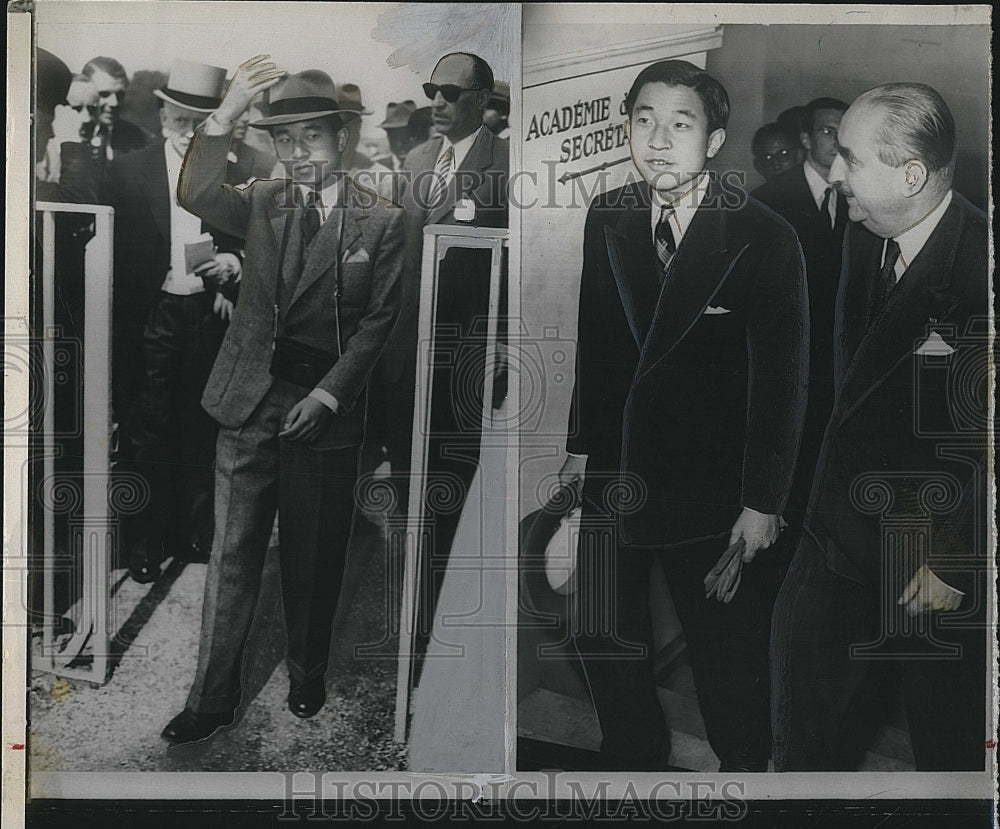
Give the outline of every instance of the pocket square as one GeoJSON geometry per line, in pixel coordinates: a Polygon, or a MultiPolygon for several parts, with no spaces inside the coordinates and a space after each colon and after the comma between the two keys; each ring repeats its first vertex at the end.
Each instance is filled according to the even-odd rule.
{"type": "Polygon", "coordinates": [[[360,248],[353,253],[347,252],[343,260],[345,264],[358,263],[362,263],[370,261],[369,253],[363,248],[360,248]]]}
{"type": "Polygon", "coordinates": [[[914,353],[923,356],[948,356],[957,350],[948,344],[937,332],[932,332],[923,343],[922,343],[915,349],[914,353]]]}
{"type": "Polygon", "coordinates": [[[720,315],[727,314],[731,313],[731,309],[723,307],[708,306],[703,313],[706,315],[720,315]]]}

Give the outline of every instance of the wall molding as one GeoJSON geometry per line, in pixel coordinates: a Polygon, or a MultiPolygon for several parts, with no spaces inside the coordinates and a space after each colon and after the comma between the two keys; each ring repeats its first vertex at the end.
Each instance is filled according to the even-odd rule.
{"type": "Polygon", "coordinates": [[[680,32],[675,35],[659,36],[629,42],[562,53],[531,60],[523,60],[523,89],[530,87],[587,74],[611,70],[627,65],[647,63],[719,48],[722,44],[723,28],[720,24],[680,32]]]}

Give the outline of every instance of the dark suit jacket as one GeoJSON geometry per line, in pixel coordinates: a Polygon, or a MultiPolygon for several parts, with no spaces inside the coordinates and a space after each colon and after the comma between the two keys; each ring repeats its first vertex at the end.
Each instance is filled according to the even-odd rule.
{"type": "MultiPolygon", "coordinates": [[[[163,141],[158,141],[142,149],[115,158],[109,166],[104,200],[115,208],[115,228],[113,316],[117,396],[119,392],[129,392],[141,370],[142,336],[149,311],[158,296],[170,264],[171,201],[163,141]]],[[[242,245],[239,240],[203,223],[202,231],[212,233],[219,250],[240,255],[242,245]]]]}
{"type": "Polygon", "coordinates": [[[833,369],[835,308],[841,270],[841,254],[848,209],[843,196],[838,195],[836,222],[832,229],[827,214],[819,212],[805,176],[803,167],[799,166],[782,174],[753,191],[751,195],[785,218],[795,230],[802,248],[806,264],[810,320],[810,359],[808,404],[798,467],[789,508],[795,512],[800,520],[808,498],[822,437],[833,406],[834,392],[833,369]]]}
{"type": "MultiPolygon", "coordinates": [[[[419,294],[424,227],[431,224],[463,224],[484,227],[506,227],[508,222],[507,185],[509,174],[509,142],[495,137],[488,129],[483,128],[451,180],[446,197],[435,209],[428,209],[427,195],[443,138],[434,138],[415,148],[406,156],[403,170],[410,178],[404,194],[403,206],[406,210],[407,265],[404,280],[400,317],[383,359],[384,378],[390,382],[402,382],[412,385],[415,368],[419,294]],[[454,217],[454,207],[461,197],[472,200],[477,208],[473,222],[457,222],[454,217]]],[[[452,251],[449,259],[481,259],[481,251],[452,251]]],[[[453,304],[475,304],[475,297],[453,296],[446,298],[453,304]]],[[[461,309],[453,308],[451,316],[458,319],[467,316],[461,309]]]]}
{"type": "Polygon", "coordinates": [[[227,165],[226,183],[233,185],[239,185],[255,179],[267,180],[272,177],[277,160],[275,156],[261,151],[247,144],[233,141],[229,151],[236,156],[236,161],[229,161],[227,165]]]}
{"type": "MultiPolygon", "coordinates": [[[[135,124],[124,119],[120,119],[115,125],[111,137],[111,146],[116,159],[121,156],[143,148],[150,142],[148,134],[141,128],[135,124]]],[[[159,143],[159,140],[151,143],[159,143]]]]}
{"type": "MultiPolygon", "coordinates": [[[[882,555],[881,522],[883,514],[907,519],[914,528],[924,517],[930,521],[931,547],[927,561],[943,580],[968,594],[974,579],[971,566],[960,572],[949,569],[949,556],[985,556],[987,368],[988,225],[984,214],[953,191],[952,202],[929,239],[896,286],[881,324],[867,328],[872,291],[881,262],[883,241],[860,225],[850,224],[844,246],[844,274],[838,306],[837,401],[823,442],[805,526],[816,540],[834,571],[864,583],[881,584],[882,555]],[[937,356],[922,357],[916,353],[933,333],[947,344],[937,356]]],[[[900,579],[899,590],[912,577],[916,561],[891,576],[900,579]]]]}
{"type": "MultiPolygon", "coordinates": [[[[319,449],[360,444],[365,420],[364,389],[370,373],[392,327],[398,308],[398,286],[403,264],[403,218],[401,209],[368,192],[361,192],[349,183],[344,210],[334,210],[313,240],[307,257],[291,267],[300,267],[291,297],[283,296],[279,323],[282,335],[303,344],[329,352],[338,350],[334,308],[339,301],[342,356],[316,386],[334,396],[342,407],[324,434],[312,446],[319,449]]],[[[273,382],[270,372],[276,284],[282,269],[281,242],[288,226],[287,253],[301,248],[301,228],[287,181],[258,181],[243,189],[224,184],[229,136],[210,136],[197,132],[188,151],[177,191],[182,206],[228,233],[246,239],[246,256],[240,299],[203,396],[203,406],[223,427],[238,428],[248,419],[273,382]]]]}
{"type": "Polygon", "coordinates": [[[651,235],[648,185],[640,182],[598,197],[587,215],[580,300],[576,384],[567,450],[589,456],[585,493],[618,517],[622,543],[645,546],[669,545],[728,532],[743,507],[780,515],[789,493],[805,406],[808,332],[804,270],[800,246],[788,224],[751,198],[737,209],[713,206],[716,192],[709,192],[687,230],[660,289],[651,235]],[[623,505],[606,496],[605,487],[620,481],[631,494],[623,505]],[[727,309],[728,313],[706,313],[710,308],[727,309]]]}

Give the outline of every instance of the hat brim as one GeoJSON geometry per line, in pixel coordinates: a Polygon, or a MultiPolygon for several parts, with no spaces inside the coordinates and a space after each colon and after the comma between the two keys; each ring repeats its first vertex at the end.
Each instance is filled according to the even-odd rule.
{"type": "Polygon", "coordinates": [[[352,117],[361,116],[356,110],[332,109],[299,113],[289,113],[281,115],[268,117],[249,123],[250,127],[265,129],[269,127],[317,119],[331,115],[338,115],[345,122],[352,117]]]}
{"type": "Polygon", "coordinates": [[[397,120],[395,121],[385,121],[377,126],[383,130],[396,129],[404,129],[408,127],[408,121],[404,120],[404,121],[397,120]]]}
{"type": "Polygon", "coordinates": [[[209,114],[215,111],[221,103],[221,99],[210,99],[215,101],[214,105],[200,106],[178,96],[176,97],[169,94],[164,90],[160,89],[154,89],[153,94],[157,97],[176,106],[192,111],[205,114],[209,114]]]}

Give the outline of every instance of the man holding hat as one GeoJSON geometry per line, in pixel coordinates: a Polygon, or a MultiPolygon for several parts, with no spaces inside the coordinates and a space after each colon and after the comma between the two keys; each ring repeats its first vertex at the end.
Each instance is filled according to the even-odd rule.
{"type": "Polygon", "coordinates": [[[155,580],[164,554],[189,559],[205,555],[212,537],[212,472],[216,427],[198,404],[225,330],[228,301],[222,294],[241,275],[240,245],[183,208],[176,199],[178,177],[193,130],[219,105],[226,74],[222,68],[180,60],[173,64],[165,89],[156,90],[164,140],[112,160],[108,174],[108,200],[116,209],[115,258],[113,313],[113,406],[121,427],[118,469],[142,475],[149,484],[147,505],[127,518],[123,530],[130,574],[140,584],[155,580]]]}
{"type": "Polygon", "coordinates": [[[347,117],[328,74],[313,70],[290,76],[262,55],[240,65],[218,110],[193,139],[180,180],[178,198],[184,206],[246,241],[246,258],[239,303],[202,399],[203,406],[220,424],[216,468],[216,530],[207,576],[198,667],[186,708],[165,727],[162,737],[175,744],[201,740],[234,720],[240,703],[242,661],[260,589],[264,560],[276,512],[281,511],[280,564],[291,684],[287,702],[291,713],[302,719],[315,715],[325,702],[325,672],[354,508],[353,493],[365,420],[367,379],[395,320],[404,246],[402,211],[369,191],[361,190],[343,170],[343,154],[348,144],[347,117]],[[269,116],[250,124],[269,132],[289,180],[257,181],[238,189],[224,183],[231,128],[255,95],[266,90],[269,116]]]}

